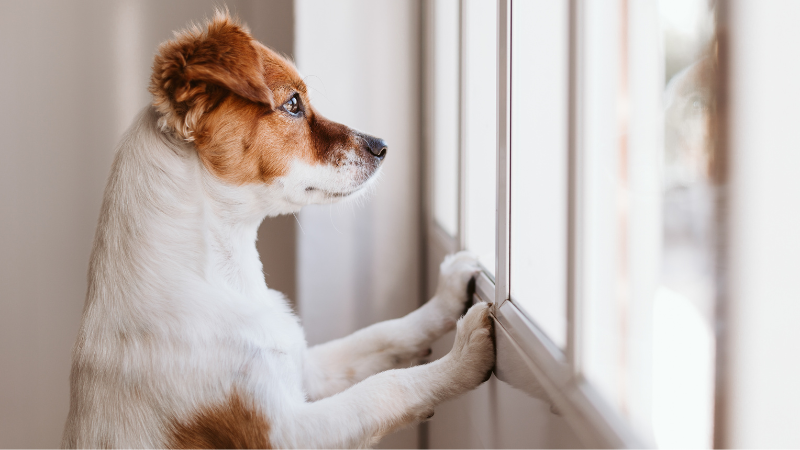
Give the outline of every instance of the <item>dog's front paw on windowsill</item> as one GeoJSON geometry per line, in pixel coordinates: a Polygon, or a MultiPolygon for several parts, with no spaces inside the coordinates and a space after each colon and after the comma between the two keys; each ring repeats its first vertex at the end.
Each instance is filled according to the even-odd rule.
{"type": "Polygon", "coordinates": [[[466,312],[467,307],[470,303],[467,292],[470,281],[479,273],[481,269],[478,261],[478,257],[470,252],[462,251],[446,257],[440,266],[440,274],[435,298],[445,306],[446,312],[454,321],[466,312]]]}

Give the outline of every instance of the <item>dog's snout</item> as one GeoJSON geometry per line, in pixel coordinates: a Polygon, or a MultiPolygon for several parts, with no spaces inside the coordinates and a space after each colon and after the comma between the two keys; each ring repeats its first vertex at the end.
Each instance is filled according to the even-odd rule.
{"type": "Polygon", "coordinates": [[[367,145],[367,147],[372,155],[381,160],[385,157],[388,150],[388,145],[383,139],[377,138],[370,136],[365,136],[367,145]]]}

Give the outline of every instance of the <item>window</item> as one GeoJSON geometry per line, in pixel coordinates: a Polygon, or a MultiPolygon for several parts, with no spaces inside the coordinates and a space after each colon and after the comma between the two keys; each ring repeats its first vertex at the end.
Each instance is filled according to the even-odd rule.
{"type": "Polygon", "coordinates": [[[566,348],[567,330],[567,293],[568,167],[569,11],[567,2],[534,2],[515,2],[511,23],[511,74],[512,84],[511,123],[510,208],[510,282],[511,298],[534,317],[536,323],[562,349],[566,348]]]}
{"type": "Polygon", "coordinates": [[[434,103],[432,194],[434,227],[444,232],[434,235],[477,253],[486,271],[478,282],[478,296],[494,302],[497,322],[526,353],[546,394],[590,446],[712,446],[713,419],[715,256],[712,237],[716,230],[717,162],[714,149],[716,60],[714,11],[705,0],[684,0],[660,3],[605,0],[554,2],[547,0],[465,0],[434,3],[435,56],[434,103]]]}
{"type": "Polygon", "coordinates": [[[496,144],[497,126],[496,119],[497,91],[493,88],[497,83],[497,11],[496,4],[482,0],[467,0],[462,3],[463,12],[462,53],[462,88],[463,146],[465,164],[463,189],[464,197],[464,246],[478,255],[488,273],[494,274],[496,263],[495,259],[496,163],[496,144]]]}
{"type": "Polygon", "coordinates": [[[458,209],[459,149],[460,133],[459,120],[460,92],[459,55],[460,48],[459,35],[460,29],[458,0],[442,0],[433,3],[434,33],[434,46],[433,69],[435,89],[433,93],[436,107],[432,119],[433,127],[436,131],[433,136],[435,166],[433,209],[436,223],[449,235],[456,236],[458,232],[458,209]]]}

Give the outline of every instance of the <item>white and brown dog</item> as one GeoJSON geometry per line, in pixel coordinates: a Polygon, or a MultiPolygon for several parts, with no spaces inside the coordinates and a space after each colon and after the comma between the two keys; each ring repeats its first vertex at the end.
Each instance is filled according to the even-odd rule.
{"type": "Polygon", "coordinates": [[[264,217],[294,212],[306,204],[331,202],[363,193],[370,186],[387,152],[385,142],[319,116],[311,106],[303,81],[291,63],[255,40],[225,13],[219,13],[203,28],[193,27],[160,46],[153,67],[151,90],[154,100],[139,116],[120,143],[105,194],[90,265],[89,286],[71,372],[71,404],[62,445],[66,447],[165,447],[180,448],[361,447],[371,445],[386,433],[429,417],[438,403],[474,388],[487,378],[494,361],[488,305],[474,305],[458,323],[455,344],[448,355],[429,364],[392,370],[424,354],[434,340],[454,327],[464,309],[467,284],[478,268],[475,258],[462,252],[443,261],[436,296],[422,307],[402,318],[380,323],[333,342],[308,349],[301,327],[282,294],[267,288],[255,245],[256,231],[264,217]]]}

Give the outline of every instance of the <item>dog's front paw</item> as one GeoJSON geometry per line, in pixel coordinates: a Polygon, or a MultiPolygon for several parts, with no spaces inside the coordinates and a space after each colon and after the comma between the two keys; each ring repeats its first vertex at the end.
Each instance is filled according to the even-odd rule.
{"type": "Polygon", "coordinates": [[[473,389],[488,379],[495,362],[495,351],[493,335],[493,323],[489,314],[491,303],[478,303],[471,307],[465,316],[458,321],[456,337],[453,347],[449,355],[455,365],[458,381],[462,388],[466,390],[473,389]]]}
{"type": "Polygon", "coordinates": [[[449,319],[455,322],[458,318],[465,310],[465,306],[468,300],[467,293],[467,287],[472,277],[476,275],[480,272],[480,267],[477,256],[467,251],[463,251],[447,256],[440,266],[440,272],[436,295],[437,301],[442,302],[449,319]]]}

